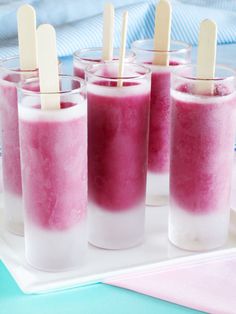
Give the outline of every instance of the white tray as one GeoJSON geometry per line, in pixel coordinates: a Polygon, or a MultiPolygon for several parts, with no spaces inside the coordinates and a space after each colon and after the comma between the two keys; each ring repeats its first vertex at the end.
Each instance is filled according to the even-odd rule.
{"type": "MultiPolygon", "coordinates": [[[[104,250],[89,246],[87,264],[80,269],[67,272],[52,273],[39,271],[34,269],[27,264],[24,257],[24,241],[23,237],[15,236],[5,231],[2,223],[0,226],[0,257],[20,288],[25,293],[42,293],[81,285],[85,285],[98,282],[107,281],[111,278],[119,274],[145,270],[153,267],[166,265],[170,267],[189,260],[187,256],[192,255],[190,259],[192,263],[196,258],[196,263],[199,257],[215,255],[233,251],[232,248],[236,246],[236,238],[235,233],[231,231],[227,243],[223,249],[209,253],[196,254],[180,250],[170,244],[167,238],[167,217],[168,207],[162,207],[156,208],[152,208],[147,208],[146,221],[146,238],[144,243],[140,246],[131,249],[115,251],[104,250]]],[[[236,212],[231,218],[232,226],[236,226],[236,212]],[[234,223],[232,223],[232,219],[235,219],[234,223]]]]}

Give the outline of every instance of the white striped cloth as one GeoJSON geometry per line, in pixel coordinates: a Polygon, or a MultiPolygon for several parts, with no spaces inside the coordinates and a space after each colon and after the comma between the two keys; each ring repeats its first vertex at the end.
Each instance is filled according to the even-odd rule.
{"type": "MultiPolygon", "coordinates": [[[[36,0],[30,0],[36,9],[39,23],[45,22],[49,22],[56,26],[57,34],[58,52],[59,56],[69,56],[76,50],[81,48],[102,46],[102,14],[103,6],[106,1],[100,0],[76,0],[78,1],[70,0],[63,1],[49,0],[42,1],[36,0]]],[[[172,0],[173,8],[172,39],[185,41],[193,45],[197,45],[199,24],[202,19],[209,18],[214,19],[218,25],[218,44],[229,43],[236,43],[236,1],[208,0],[172,0]]],[[[124,10],[129,10],[128,47],[134,40],[153,37],[153,32],[154,18],[156,1],[128,0],[112,0],[115,5],[119,7],[116,11],[115,34],[115,46],[119,48],[122,14],[124,10]]],[[[5,57],[17,54],[16,25],[8,28],[8,24],[15,19],[16,7],[21,1],[18,0],[6,5],[8,9],[3,10],[3,5],[0,5],[0,57],[5,57]]]]}

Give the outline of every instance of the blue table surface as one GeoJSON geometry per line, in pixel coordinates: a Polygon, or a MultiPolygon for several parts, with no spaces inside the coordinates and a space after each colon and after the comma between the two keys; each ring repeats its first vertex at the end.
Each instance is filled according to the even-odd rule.
{"type": "MultiPolygon", "coordinates": [[[[137,314],[141,313],[150,314],[159,313],[163,314],[186,313],[200,313],[200,312],[174,304],[130,291],[114,287],[99,283],[98,284],[61,291],[47,294],[35,295],[26,295],[22,293],[5,267],[0,261],[0,314],[73,314],[77,313],[88,314],[104,314],[109,313],[116,314],[120,313],[124,314],[133,313],[137,314]]],[[[220,46],[218,52],[218,62],[227,64],[236,67],[235,60],[232,52],[236,45],[220,46]]],[[[71,57],[67,58],[63,58],[63,72],[70,74],[72,69],[71,64],[71,57]]],[[[196,54],[196,49],[194,49],[194,57],[196,54]]]]}
{"type": "Polygon", "coordinates": [[[22,293],[5,267],[0,261],[0,314],[73,314],[77,313],[88,314],[126,314],[131,313],[140,314],[169,313],[167,314],[188,313],[201,313],[193,310],[174,304],[126,290],[102,284],[96,284],[52,293],[36,295],[26,295],[22,293]]]}

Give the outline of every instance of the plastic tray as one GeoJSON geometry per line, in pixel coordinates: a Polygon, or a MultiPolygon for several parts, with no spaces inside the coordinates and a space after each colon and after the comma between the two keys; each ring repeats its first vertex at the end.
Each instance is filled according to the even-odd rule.
{"type": "MultiPolygon", "coordinates": [[[[26,263],[24,255],[24,238],[13,235],[5,231],[2,222],[0,225],[0,257],[20,288],[25,293],[41,293],[68,288],[80,285],[86,285],[98,282],[109,281],[110,278],[120,274],[146,270],[146,269],[166,265],[170,267],[189,259],[187,256],[191,255],[191,263],[198,258],[210,253],[196,254],[178,249],[170,244],[167,237],[167,229],[168,207],[147,208],[146,217],[146,237],[144,243],[137,247],[130,249],[113,251],[96,248],[90,245],[88,249],[87,263],[82,267],[73,271],[53,273],[39,271],[31,267],[26,263]]],[[[224,251],[232,251],[232,248],[236,247],[236,238],[234,230],[231,229],[227,244],[222,249],[217,251],[221,256],[224,251]]],[[[236,212],[231,218],[231,226],[236,225],[236,212]]],[[[213,251],[210,255],[217,253],[213,251]]]]}

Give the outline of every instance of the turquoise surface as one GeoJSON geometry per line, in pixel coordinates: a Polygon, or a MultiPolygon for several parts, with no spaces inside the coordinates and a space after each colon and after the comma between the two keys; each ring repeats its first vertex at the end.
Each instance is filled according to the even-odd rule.
{"type": "Polygon", "coordinates": [[[172,314],[187,313],[185,314],[200,313],[199,312],[157,299],[136,293],[127,290],[114,287],[103,284],[97,284],[53,293],[37,295],[26,295],[22,293],[1,261],[0,264],[0,314],[75,314],[79,313],[84,314],[163,314],[167,313],[172,314]]]}

